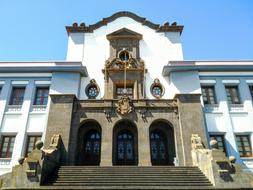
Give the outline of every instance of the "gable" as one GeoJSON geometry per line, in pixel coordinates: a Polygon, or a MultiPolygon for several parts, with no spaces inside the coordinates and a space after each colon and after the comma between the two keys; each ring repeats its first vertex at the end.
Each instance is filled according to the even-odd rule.
{"type": "Polygon", "coordinates": [[[108,17],[104,18],[96,23],[88,26],[85,25],[85,23],[81,23],[79,26],[77,23],[73,23],[73,25],[71,26],[66,26],[66,29],[68,33],[75,33],[80,32],[91,33],[95,30],[101,27],[106,25],[111,22],[121,17],[127,17],[132,19],[142,24],[143,25],[148,27],[156,31],[157,32],[180,32],[181,35],[183,28],[183,26],[181,25],[177,25],[177,23],[175,22],[170,25],[167,21],[164,25],[162,25],[156,24],[150,21],[143,17],[141,17],[131,12],[125,11],[120,11],[122,12],[118,12],[108,17]]]}
{"type": "Polygon", "coordinates": [[[112,33],[107,35],[107,39],[109,40],[119,38],[135,38],[140,40],[141,38],[142,40],[142,35],[138,33],[133,31],[126,28],[122,28],[122,29],[116,31],[112,33]]]}

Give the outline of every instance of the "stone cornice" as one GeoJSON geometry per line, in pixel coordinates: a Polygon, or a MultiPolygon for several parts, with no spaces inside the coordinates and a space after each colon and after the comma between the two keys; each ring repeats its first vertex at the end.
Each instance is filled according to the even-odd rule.
{"type": "Polygon", "coordinates": [[[234,71],[238,72],[243,71],[247,72],[248,71],[253,71],[253,61],[170,61],[168,65],[164,66],[162,72],[163,76],[169,76],[171,72],[181,72],[186,71],[213,72],[234,71]]]}
{"type": "Polygon", "coordinates": [[[128,39],[135,39],[140,40],[142,39],[142,35],[138,33],[133,31],[126,28],[123,28],[121,29],[109,34],[106,36],[108,40],[117,39],[127,38],[128,39]]]}
{"type": "Polygon", "coordinates": [[[82,76],[87,77],[88,73],[86,67],[82,65],[82,62],[0,62],[0,73],[46,73],[59,72],[63,72],[78,73],[82,76]]]}
{"type": "Polygon", "coordinates": [[[175,22],[170,25],[169,24],[167,21],[164,25],[162,25],[156,24],[150,21],[143,17],[141,17],[131,12],[125,11],[120,11],[122,12],[118,12],[108,17],[104,18],[96,23],[88,26],[85,25],[85,23],[81,23],[78,27],[78,24],[74,22],[72,26],[66,26],[66,29],[68,33],[79,33],[77,32],[91,33],[95,30],[103,26],[104,26],[120,17],[127,17],[131,18],[136,21],[141,23],[142,25],[147,26],[152,29],[153,29],[157,32],[180,32],[180,34],[181,34],[183,30],[183,26],[181,25],[177,25],[177,23],[175,22]]]}
{"type": "MultiPolygon", "coordinates": [[[[140,100],[133,99],[132,102],[135,108],[135,109],[146,108],[151,109],[155,109],[166,108],[173,109],[177,108],[177,100],[175,99],[158,99],[160,100],[154,99],[138,99],[140,100]]],[[[101,109],[108,108],[114,108],[118,107],[115,105],[119,102],[118,101],[117,99],[98,99],[92,100],[88,99],[90,100],[75,100],[79,103],[80,107],[79,106],[80,109],[97,108],[101,109]]]]}

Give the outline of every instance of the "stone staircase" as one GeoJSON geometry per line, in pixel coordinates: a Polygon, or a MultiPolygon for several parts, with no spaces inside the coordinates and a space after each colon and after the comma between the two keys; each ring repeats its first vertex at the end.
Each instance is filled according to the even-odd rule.
{"type": "Polygon", "coordinates": [[[198,167],[184,167],[162,166],[143,167],[133,166],[117,166],[109,167],[87,166],[61,166],[49,179],[46,183],[41,186],[41,189],[45,188],[46,189],[50,188],[51,189],[214,189],[210,182],[199,169],[198,167]]]}

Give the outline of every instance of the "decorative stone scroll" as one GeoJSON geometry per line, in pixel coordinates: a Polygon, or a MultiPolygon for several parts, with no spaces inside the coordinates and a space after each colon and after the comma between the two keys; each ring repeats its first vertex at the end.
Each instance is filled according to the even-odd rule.
{"type": "Polygon", "coordinates": [[[201,140],[201,137],[198,136],[198,134],[192,134],[191,141],[192,145],[192,149],[203,149],[204,148],[201,140]]]}
{"type": "Polygon", "coordinates": [[[105,65],[106,69],[126,69],[124,68],[129,69],[144,69],[144,63],[143,61],[139,61],[134,58],[131,57],[131,53],[130,55],[130,58],[128,60],[124,61],[119,58],[115,58],[111,60],[107,60],[105,65]]]}
{"type": "Polygon", "coordinates": [[[117,105],[117,109],[116,110],[119,114],[124,115],[131,113],[133,110],[133,106],[131,100],[128,96],[124,95],[124,96],[120,98],[117,105]]]}

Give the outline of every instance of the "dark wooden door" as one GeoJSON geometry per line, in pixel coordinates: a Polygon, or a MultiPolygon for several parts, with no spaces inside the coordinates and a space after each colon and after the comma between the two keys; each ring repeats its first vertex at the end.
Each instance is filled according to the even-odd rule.
{"type": "Polygon", "coordinates": [[[151,132],[150,137],[151,155],[151,159],[152,165],[167,165],[169,161],[168,160],[168,155],[167,140],[165,137],[165,135],[158,131],[153,131],[155,132],[151,132]]]}
{"type": "Polygon", "coordinates": [[[99,165],[100,163],[100,152],[101,142],[100,133],[94,130],[93,130],[89,132],[88,133],[85,137],[84,142],[84,165],[99,165]]]}
{"type": "Polygon", "coordinates": [[[118,133],[117,138],[116,156],[116,164],[119,165],[134,165],[135,163],[135,156],[134,135],[129,131],[125,130],[123,131],[118,133]]]}

